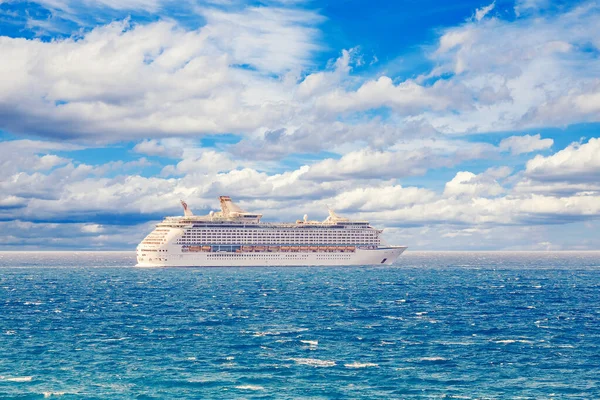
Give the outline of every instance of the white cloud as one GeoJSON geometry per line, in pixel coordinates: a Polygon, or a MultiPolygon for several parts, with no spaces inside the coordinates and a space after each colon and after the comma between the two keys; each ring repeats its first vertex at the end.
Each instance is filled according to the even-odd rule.
{"type": "Polygon", "coordinates": [[[472,197],[477,197],[496,196],[503,193],[506,190],[500,185],[496,179],[499,175],[497,170],[493,170],[488,173],[484,173],[477,175],[467,171],[463,171],[457,172],[454,178],[450,181],[446,183],[444,191],[444,196],[451,197],[465,196],[472,197]]]}
{"type": "Polygon", "coordinates": [[[444,167],[451,167],[463,161],[488,157],[496,154],[497,150],[494,146],[482,143],[470,143],[462,141],[434,140],[412,140],[407,143],[398,143],[387,151],[364,148],[346,153],[339,159],[329,158],[313,164],[305,175],[306,179],[322,180],[343,179],[387,179],[423,175],[429,170],[444,167]]]}
{"type": "Polygon", "coordinates": [[[495,5],[495,1],[493,2],[487,6],[481,7],[483,8],[476,9],[474,17],[476,21],[480,21],[490,12],[494,9],[495,5]]]}
{"type": "Polygon", "coordinates": [[[249,132],[278,120],[295,107],[290,101],[292,95],[287,83],[277,77],[285,71],[303,69],[310,63],[310,55],[319,48],[313,24],[320,20],[317,14],[304,11],[262,8],[249,8],[229,13],[203,9],[208,24],[194,31],[185,30],[172,22],[163,21],[130,27],[127,21],[114,23],[93,29],[82,38],[76,37],[45,42],[18,38],[0,37],[0,50],[6,62],[0,63],[0,75],[11,79],[0,79],[0,128],[16,132],[35,133],[53,137],[82,136],[99,142],[139,137],[212,133],[249,132]]]}
{"type": "Polygon", "coordinates": [[[83,5],[90,7],[106,7],[119,10],[142,10],[150,12],[155,12],[161,7],[159,6],[166,1],[162,0],[84,0],[80,1],[66,0],[35,0],[35,2],[51,9],[60,10],[73,13],[73,8],[83,5]]]}
{"type": "Polygon", "coordinates": [[[321,48],[315,43],[319,33],[313,26],[324,19],[313,12],[294,9],[263,7],[249,7],[240,12],[224,12],[213,9],[200,9],[199,11],[207,21],[207,25],[203,29],[219,50],[229,55],[233,63],[242,64],[249,64],[256,67],[260,70],[275,73],[281,73],[311,64],[311,54],[321,48]]]}
{"type": "MultiPolygon", "coordinates": [[[[321,70],[313,70],[313,55],[322,48],[317,24],[323,19],[318,13],[290,8],[248,7],[229,12],[206,7],[196,9],[206,20],[206,26],[190,31],[169,20],[134,26],[122,21],[93,29],[83,36],[49,42],[1,37],[0,49],[9,61],[0,65],[0,75],[12,77],[0,81],[0,129],[56,137],[74,137],[96,142],[147,138],[135,148],[141,152],[166,152],[165,138],[234,132],[243,138],[233,151],[238,156],[277,159],[294,152],[315,152],[345,143],[346,151],[366,145],[382,149],[409,135],[418,136],[421,131],[430,130],[447,134],[513,130],[528,127],[597,120],[600,114],[597,104],[597,61],[585,48],[600,36],[596,21],[600,10],[592,4],[571,9],[562,13],[508,21],[487,17],[444,31],[437,47],[430,55],[437,68],[414,79],[403,80],[380,73],[376,78],[354,74],[352,69],[363,61],[359,49],[343,50],[340,57],[321,70]],[[378,111],[381,107],[390,110],[388,117],[378,111]]],[[[177,149],[168,150],[170,157],[182,157],[177,149]]],[[[478,12],[491,12],[492,3],[478,12]]]]}
{"type": "Polygon", "coordinates": [[[151,156],[157,156],[173,158],[182,158],[185,148],[191,148],[195,145],[193,142],[175,138],[160,139],[162,140],[150,139],[144,140],[138,143],[134,146],[133,151],[139,153],[151,156]]]}
{"type": "MultiPolygon", "coordinates": [[[[501,167],[475,173],[463,165],[442,181],[425,182],[436,189],[417,187],[405,178],[422,175],[433,169],[451,168],[470,160],[487,160],[549,149],[554,141],[537,135],[511,136],[497,146],[453,138],[449,134],[513,130],[534,126],[598,120],[600,84],[596,72],[600,66],[594,50],[599,48],[598,7],[592,3],[556,14],[523,14],[513,22],[490,17],[494,3],[477,10],[470,22],[444,31],[430,56],[436,67],[424,75],[404,80],[386,72],[364,76],[358,67],[364,62],[358,49],[345,50],[323,69],[315,69],[314,54],[322,49],[317,24],[323,20],[319,13],[282,8],[250,7],[229,11],[204,7],[195,9],[207,20],[203,27],[191,31],[170,20],[131,26],[128,21],[115,22],[70,38],[45,41],[0,37],[0,125],[1,130],[97,144],[135,140],[135,154],[172,158],[156,178],[138,174],[152,163],[145,158],[91,165],[75,160],[77,147],[50,141],[1,141],[0,217],[2,232],[18,232],[26,246],[37,246],[45,234],[56,247],[68,245],[74,235],[86,235],[94,246],[134,246],[151,226],[138,223],[170,214],[180,214],[178,200],[183,197],[199,214],[215,207],[217,194],[232,194],[245,208],[264,213],[267,218],[281,220],[300,218],[306,211],[314,218],[324,217],[326,203],[353,217],[371,219],[376,226],[393,227],[410,246],[415,242],[465,244],[475,237],[490,246],[517,246],[517,238],[529,242],[529,248],[555,243],[555,239],[536,227],[555,223],[571,227],[600,218],[599,138],[570,146],[550,156],[532,158],[521,173],[501,167]],[[237,144],[198,149],[200,135],[232,133],[241,139],[237,144]],[[296,152],[286,163],[274,162],[296,152]]],[[[95,7],[155,10],[164,4],[157,0],[96,0],[95,7]]],[[[11,246],[20,241],[12,234],[0,235],[0,245],[11,246]]],[[[74,1],[44,0],[55,8],[75,7],[74,1]]],[[[533,10],[529,1],[516,4],[523,10],[533,10]]]]}
{"type": "Polygon", "coordinates": [[[515,155],[548,149],[552,146],[554,142],[553,139],[548,138],[542,139],[540,134],[532,135],[512,136],[502,140],[499,146],[501,150],[510,152],[515,155]]]}
{"type": "Polygon", "coordinates": [[[49,153],[52,151],[65,151],[76,150],[80,148],[79,146],[56,142],[25,140],[13,140],[11,141],[0,141],[0,152],[3,156],[0,160],[0,169],[2,173],[0,177],[24,171],[46,171],[58,166],[67,164],[71,160],[49,153]]]}
{"type": "MultiPolygon", "coordinates": [[[[600,219],[600,192],[570,184],[561,186],[567,190],[530,191],[526,187],[532,183],[527,170],[521,175],[512,176],[509,168],[493,168],[477,175],[469,171],[460,171],[446,184],[442,193],[430,189],[402,185],[384,174],[401,173],[405,162],[393,163],[398,154],[422,149],[422,144],[406,143],[398,146],[395,152],[379,153],[368,150],[357,152],[343,160],[336,160],[326,169],[324,162],[316,162],[283,172],[262,172],[252,168],[227,169],[222,173],[216,167],[227,156],[214,150],[198,149],[188,152],[173,168],[178,177],[151,178],[133,175],[112,176],[114,162],[96,166],[67,164],[45,171],[20,172],[0,182],[0,220],[19,220],[23,224],[43,225],[43,232],[56,235],[55,247],[66,245],[68,236],[60,227],[64,220],[82,222],[74,228],[83,234],[94,236],[94,245],[120,247],[139,238],[149,227],[138,226],[139,231],[129,241],[121,243],[111,239],[111,235],[121,235],[125,228],[118,228],[116,222],[133,226],[142,221],[181,213],[178,200],[183,197],[199,215],[217,207],[216,196],[228,193],[239,199],[243,207],[263,213],[271,220],[292,220],[308,213],[311,218],[318,219],[325,217],[325,205],[330,205],[342,214],[369,220],[376,226],[399,227],[428,227],[431,237],[451,240],[459,244],[471,235],[490,236],[481,243],[492,243],[502,225],[525,226],[575,223],[600,219]],[[321,179],[309,176],[313,169],[324,175],[321,179]],[[383,175],[364,172],[372,168],[377,172],[384,168],[383,175]],[[44,225],[56,220],[54,228],[44,225]],[[389,168],[379,163],[389,161],[389,168]],[[336,180],[342,174],[344,179],[336,180]]],[[[573,145],[548,157],[532,159],[539,165],[569,165],[569,160],[580,159],[586,164],[585,154],[595,154],[587,146],[597,144],[595,140],[584,145],[573,145]]],[[[449,157],[457,150],[450,148],[443,154],[444,143],[437,143],[437,148],[431,144],[438,157],[449,157]]],[[[19,238],[0,235],[0,241],[6,248],[17,242],[19,238]]],[[[22,236],[34,230],[24,225],[15,232],[22,236]]],[[[542,236],[531,238],[538,244],[550,240],[542,236]]],[[[30,246],[39,241],[36,237],[22,240],[30,246]]],[[[428,243],[423,233],[418,243],[428,243]]]]}
{"type": "Polygon", "coordinates": [[[550,156],[546,157],[539,155],[527,162],[525,174],[529,177],[541,181],[558,181],[581,182],[600,182],[600,138],[592,138],[585,144],[573,143],[566,148],[550,156]]]}
{"type": "Polygon", "coordinates": [[[528,12],[534,12],[546,7],[550,1],[547,0],[516,0],[514,8],[515,14],[519,16],[528,12]]]}
{"type": "Polygon", "coordinates": [[[86,224],[81,227],[81,232],[86,233],[97,233],[102,232],[105,230],[103,226],[98,224],[86,224]]]}
{"type": "Polygon", "coordinates": [[[399,114],[411,114],[425,109],[444,110],[452,104],[446,85],[441,81],[435,84],[430,88],[426,88],[410,80],[404,81],[395,85],[390,77],[383,76],[375,80],[367,81],[354,92],[336,90],[320,97],[316,102],[317,107],[336,113],[342,112],[366,110],[385,106],[391,108],[399,114]]]}
{"type": "Polygon", "coordinates": [[[165,176],[176,175],[195,175],[199,174],[204,175],[224,171],[228,171],[235,168],[238,165],[225,154],[210,150],[209,150],[198,153],[185,155],[183,160],[179,162],[176,166],[168,165],[162,169],[161,175],[165,176]]]}
{"type": "Polygon", "coordinates": [[[600,60],[585,49],[589,46],[597,49],[600,26],[597,22],[600,9],[596,3],[588,3],[559,12],[520,18],[510,21],[495,19],[485,19],[449,29],[441,36],[438,48],[430,55],[437,66],[431,73],[425,75],[420,79],[429,79],[455,73],[447,81],[455,86],[460,84],[479,101],[469,101],[455,113],[425,112],[422,118],[429,120],[434,127],[445,133],[507,131],[524,128],[563,125],[575,122],[600,120],[600,109],[595,105],[600,86],[595,72],[600,66],[600,60]]]}

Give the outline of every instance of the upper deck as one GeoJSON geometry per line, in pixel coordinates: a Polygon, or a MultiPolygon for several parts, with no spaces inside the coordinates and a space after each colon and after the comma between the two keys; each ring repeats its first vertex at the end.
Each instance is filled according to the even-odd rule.
{"type": "Polygon", "coordinates": [[[196,227],[212,227],[216,228],[229,227],[235,227],[246,228],[250,227],[261,228],[284,229],[296,228],[313,229],[327,228],[328,229],[360,229],[371,228],[368,221],[362,220],[352,220],[337,215],[333,210],[329,209],[329,216],[323,221],[316,221],[308,220],[308,216],[304,215],[304,219],[293,222],[261,222],[262,214],[252,213],[245,211],[231,201],[231,198],[227,196],[220,196],[221,208],[220,212],[211,212],[207,215],[201,216],[194,215],[183,200],[182,203],[184,210],[184,216],[170,216],[165,218],[158,226],[187,228],[196,227]]]}

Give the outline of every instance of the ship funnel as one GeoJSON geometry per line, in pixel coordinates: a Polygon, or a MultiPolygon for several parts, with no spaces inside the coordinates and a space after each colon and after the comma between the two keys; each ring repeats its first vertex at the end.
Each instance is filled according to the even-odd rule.
{"type": "Polygon", "coordinates": [[[184,200],[180,200],[182,207],[183,205],[184,212],[184,216],[189,217],[193,216],[194,215],[190,209],[189,209],[187,204],[184,200]]]}
{"type": "Polygon", "coordinates": [[[247,214],[247,212],[234,203],[229,196],[220,196],[219,198],[222,212],[223,216],[228,217],[238,216],[240,215],[247,214]]]}

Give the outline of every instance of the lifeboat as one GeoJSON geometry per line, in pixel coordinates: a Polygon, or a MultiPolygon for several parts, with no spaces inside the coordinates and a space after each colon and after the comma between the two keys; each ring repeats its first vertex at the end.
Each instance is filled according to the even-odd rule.
{"type": "Polygon", "coordinates": [[[206,252],[210,252],[211,250],[211,246],[202,246],[202,251],[206,252]]]}
{"type": "Polygon", "coordinates": [[[256,252],[262,252],[266,250],[266,247],[264,246],[255,246],[254,249],[256,252]]]}
{"type": "Polygon", "coordinates": [[[299,248],[295,246],[294,246],[290,248],[290,251],[293,252],[298,252],[299,250],[299,248]]]}
{"type": "Polygon", "coordinates": [[[309,249],[309,247],[307,246],[300,246],[299,249],[299,251],[308,251],[309,249]]]}
{"type": "Polygon", "coordinates": [[[317,252],[319,249],[319,247],[317,246],[310,246],[309,249],[311,252],[317,252]]]}
{"type": "Polygon", "coordinates": [[[355,252],[355,246],[346,246],[346,251],[351,252],[355,252]]]}
{"type": "Polygon", "coordinates": [[[281,246],[280,250],[283,252],[289,252],[290,250],[290,246],[281,246]]]}
{"type": "Polygon", "coordinates": [[[189,246],[189,251],[192,252],[197,252],[201,251],[201,246],[189,246]]]}
{"type": "Polygon", "coordinates": [[[269,246],[268,249],[269,252],[279,252],[280,248],[279,246],[269,246]]]}

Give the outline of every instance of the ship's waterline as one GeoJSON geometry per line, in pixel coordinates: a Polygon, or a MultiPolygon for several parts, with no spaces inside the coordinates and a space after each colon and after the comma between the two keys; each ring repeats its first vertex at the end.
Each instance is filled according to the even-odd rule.
{"type": "Polygon", "coordinates": [[[139,267],[226,266],[330,266],[355,265],[388,265],[393,263],[407,247],[386,245],[380,237],[382,230],[373,228],[368,221],[352,220],[339,216],[330,209],[328,219],[321,221],[310,221],[307,216],[293,223],[261,223],[262,214],[246,212],[239,207],[227,196],[220,196],[221,211],[204,216],[195,216],[183,200],[184,217],[166,217],[137,247],[137,259],[139,267]]]}

